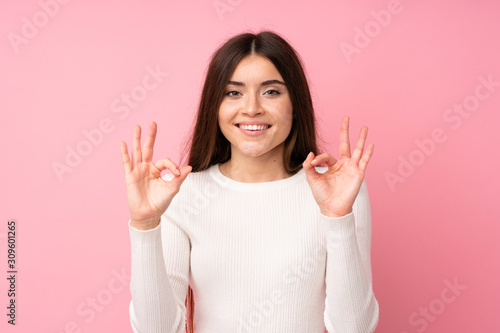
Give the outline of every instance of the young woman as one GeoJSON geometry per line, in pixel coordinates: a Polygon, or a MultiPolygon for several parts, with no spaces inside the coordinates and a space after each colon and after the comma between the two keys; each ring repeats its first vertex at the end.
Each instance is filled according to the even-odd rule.
{"type": "Polygon", "coordinates": [[[215,332],[325,332],[373,332],[378,322],[379,307],[373,292],[370,258],[371,218],[368,194],[364,176],[374,145],[365,146],[368,128],[363,127],[352,153],[348,135],[349,118],[344,116],[340,128],[340,148],[338,160],[328,153],[317,154],[315,120],[311,97],[300,59],[292,47],[276,33],[265,31],[258,34],[244,33],[231,38],[213,54],[208,70],[190,143],[188,166],[180,167],[167,157],[153,163],[153,150],[158,124],[152,122],[144,145],[141,150],[141,127],[135,126],[131,160],[125,142],[120,142],[130,214],[129,226],[132,254],[130,320],[135,333],[167,332],[215,332]],[[162,178],[161,171],[169,169],[172,175],[162,178]]]}

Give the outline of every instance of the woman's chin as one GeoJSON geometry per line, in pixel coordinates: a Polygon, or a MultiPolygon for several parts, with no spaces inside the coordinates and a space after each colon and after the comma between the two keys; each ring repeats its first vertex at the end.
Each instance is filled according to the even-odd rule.
{"type": "Polygon", "coordinates": [[[237,146],[238,153],[234,153],[235,146],[232,147],[232,151],[231,156],[241,156],[245,158],[256,158],[263,157],[270,154],[270,153],[275,154],[282,155],[276,151],[279,151],[278,146],[275,147],[263,145],[262,143],[252,142],[244,142],[237,146]]]}
{"type": "Polygon", "coordinates": [[[239,148],[241,156],[242,155],[250,157],[257,157],[267,152],[261,144],[250,142],[245,142],[247,143],[243,143],[239,148]]]}

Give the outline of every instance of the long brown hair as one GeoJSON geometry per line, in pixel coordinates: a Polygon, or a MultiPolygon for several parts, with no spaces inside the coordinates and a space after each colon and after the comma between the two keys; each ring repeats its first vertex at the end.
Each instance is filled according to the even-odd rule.
{"type": "MultiPolygon", "coordinates": [[[[207,72],[196,117],[196,122],[183,152],[189,151],[188,165],[192,167],[192,172],[197,172],[207,169],[213,165],[226,162],[231,158],[231,150],[229,141],[223,135],[218,125],[218,111],[224,97],[224,93],[228,82],[237,65],[244,57],[255,54],[268,58],[274,65],[283,78],[290,95],[291,102],[293,107],[293,121],[291,130],[285,141],[283,156],[283,165],[288,173],[294,174],[302,168],[302,164],[309,152],[318,153],[317,143],[316,122],[311,96],[308,84],[299,55],[284,38],[272,31],[263,31],[257,34],[245,33],[234,36],[224,43],[212,56],[207,72]]],[[[194,333],[194,303],[192,290],[189,285],[185,303],[187,310],[186,333],[194,333]]]]}

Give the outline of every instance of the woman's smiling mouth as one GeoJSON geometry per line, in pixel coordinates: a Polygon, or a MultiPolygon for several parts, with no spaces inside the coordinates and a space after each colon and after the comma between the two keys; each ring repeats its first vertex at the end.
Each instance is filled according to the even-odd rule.
{"type": "Polygon", "coordinates": [[[258,136],[262,134],[268,130],[272,125],[266,124],[261,124],[257,125],[255,124],[247,125],[249,124],[247,124],[239,123],[234,125],[239,128],[240,131],[246,135],[251,136],[258,136]]]}

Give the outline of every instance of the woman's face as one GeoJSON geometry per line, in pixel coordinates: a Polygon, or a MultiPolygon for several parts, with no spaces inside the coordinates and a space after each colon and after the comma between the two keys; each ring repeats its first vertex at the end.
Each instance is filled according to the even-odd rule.
{"type": "Polygon", "coordinates": [[[282,158],[284,142],[291,130],[293,116],[291,100],[283,79],[271,61],[261,55],[251,55],[242,59],[236,67],[226,88],[225,95],[219,109],[218,124],[223,134],[231,144],[231,159],[237,156],[244,157],[282,158]],[[247,127],[244,125],[261,125],[247,127]]]}

